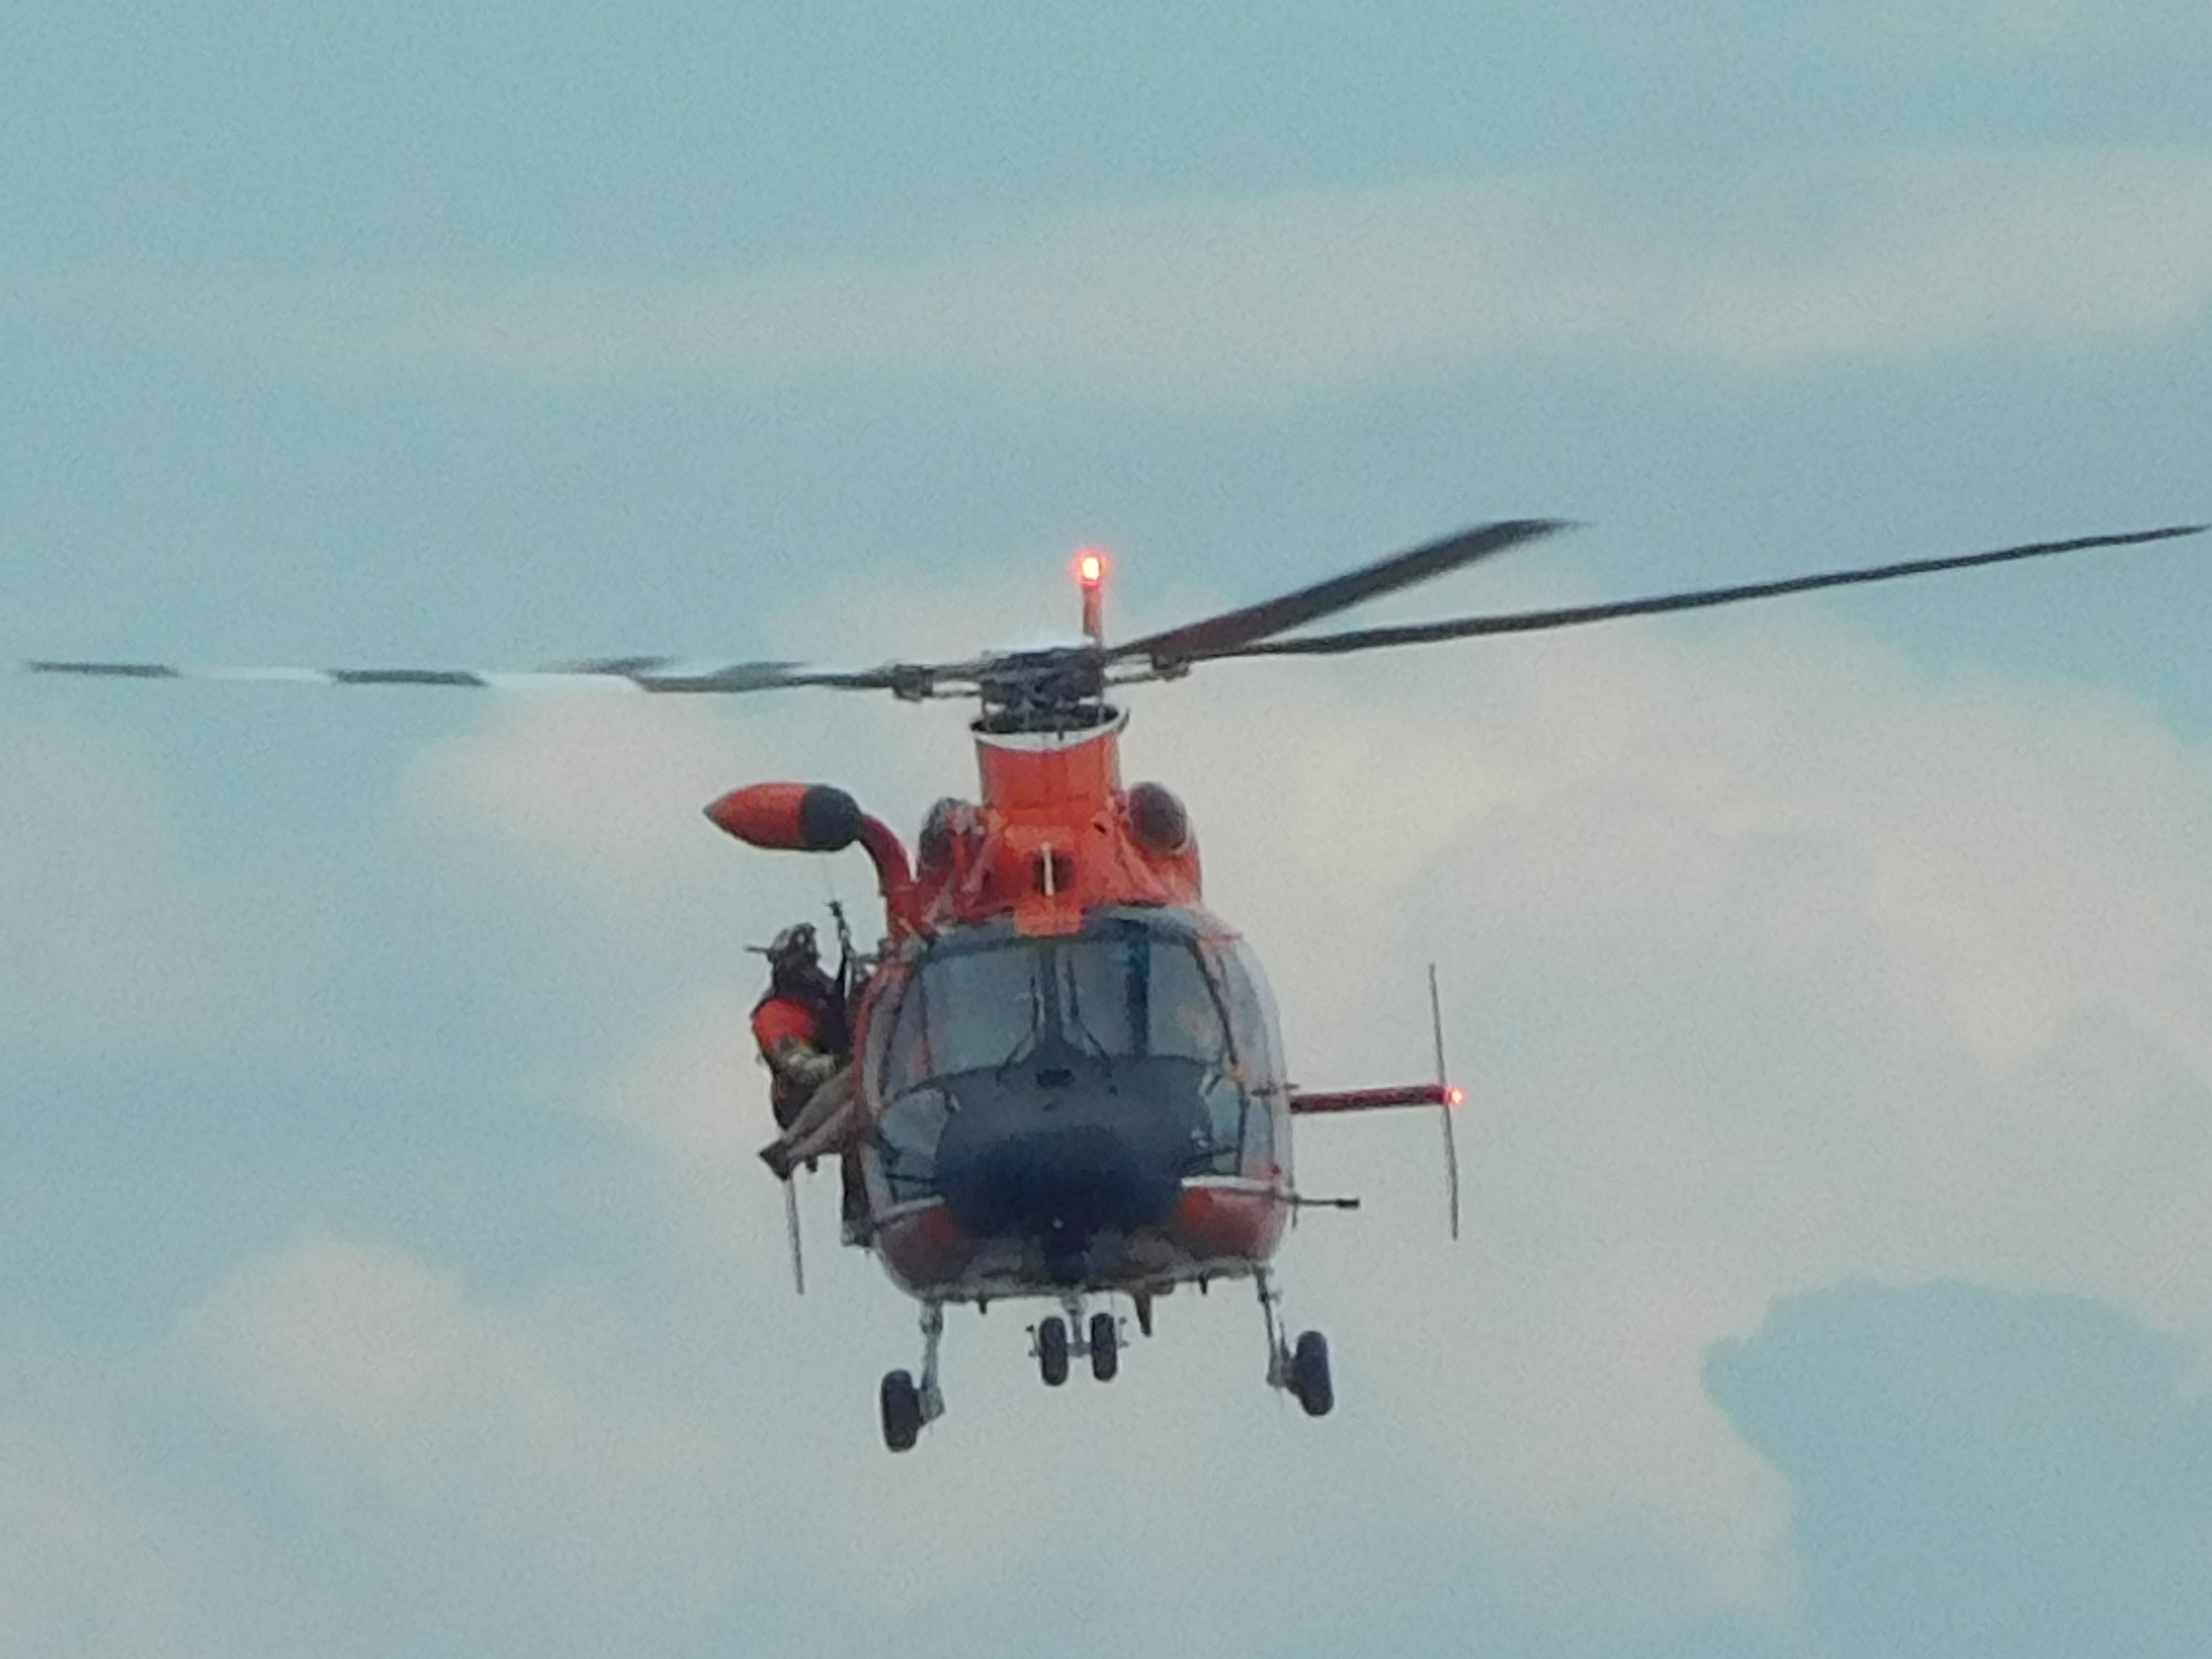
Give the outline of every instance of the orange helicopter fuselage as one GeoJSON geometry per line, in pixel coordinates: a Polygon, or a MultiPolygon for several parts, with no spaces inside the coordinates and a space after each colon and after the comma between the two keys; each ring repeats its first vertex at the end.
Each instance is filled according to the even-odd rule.
{"type": "Polygon", "coordinates": [[[869,1240],[893,1280],[927,1303],[1099,1290],[1157,1295],[1183,1281],[1249,1274],[1276,1251],[1292,1206],[1289,1089],[1276,1016],[1255,961],[1235,933],[1204,908],[1199,848],[1181,802],[1158,784],[1121,785],[1118,749],[1123,716],[1103,707],[1094,722],[1072,732],[994,732],[976,722],[980,799],[939,801],[922,829],[911,874],[896,839],[838,792],[771,784],[734,792],[708,810],[717,823],[755,844],[815,848],[860,840],[875,861],[886,905],[888,936],[855,1010],[854,1055],[866,1129],[856,1149],[870,1209],[869,1240]]]}

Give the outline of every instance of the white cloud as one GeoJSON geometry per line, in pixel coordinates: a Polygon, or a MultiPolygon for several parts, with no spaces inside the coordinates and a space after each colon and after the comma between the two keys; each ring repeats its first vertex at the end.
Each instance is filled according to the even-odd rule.
{"type": "MultiPolygon", "coordinates": [[[[635,1257],[530,1285],[479,1279],[422,1247],[317,1236],[235,1267],[182,1327],[173,1354],[303,1482],[314,1516],[383,1516],[361,1547],[392,1574],[556,1647],[747,1627],[842,1638],[970,1617],[1023,1634],[1017,1595],[1110,1547],[1151,1595],[1115,1629],[1139,1647],[1194,1628],[1249,1648],[1343,1608],[1380,1618],[1388,1583],[1473,1585],[1434,1615],[1525,1632],[1525,1648],[1588,1656],[1638,1650],[1717,1613],[1789,1629],[1788,1493],[1703,1393],[1705,1348],[1756,1327],[1776,1296],[1861,1275],[1957,1278],[2105,1297],[2203,1341],[2212,1321],[2212,761],[2123,698],[2081,688],[1931,677],[1811,610],[1772,611],[1755,628],[1638,626],[1374,663],[1224,665],[1138,694],[1127,771],[1170,781],[1193,804],[1215,901],[1267,956],[1299,1074],[1314,1084],[1396,1080],[1426,1070],[1421,962],[1442,960],[1465,1115],[1469,1238],[1443,1246],[1436,1124],[1426,1117],[1312,1126],[1298,1143],[1307,1182],[1369,1199],[1360,1217],[1310,1220],[1285,1258],[1294,1317],[1334,1339],[1343,1406],[1327,1425],[1277,1410],[1259,1385],[1259,1319],[1247,1296],[1177,1297],[1113,1389],[1039,1388],[1014,1309],[955,1320],[947,1356],[952,1413],[915,1458],[888,1461],[872,1441],[876,1376],[915,1357],[910,1311],[870,1264],[828,1251],[825,1184],[809,1189],[813,1285],[790,1298],[774,1192],[750,1159],[765,1119],[741,1024],[750,972],[737,945],[819,899],[820,866],[726,844],[696,815],[704,798],[751,776],[834,776],[908,830],[933,793],[969,787],[958,713],[823,696],[702,710],[659,698],[496,705],[408,775],[396,811],[484,865],[527,867],[506,902],[593,912],[592,972],[688,986],[648,1020],[604,1034],[605,1074],[559,1081],[618,1132],[602,1182],[635,1257]],[[1341,1522],[1254,1563],[1212,1505],[1224,1491],[1285,1513],[1319,1490],[1341,1522]],[[1255,1638],[1226,1582],[1281,1610],[1255,1638]],[[870,1573],[844,1571],[865,1529],[870,1573]]],[[[886,586],[838,604],[856,641],[994,627],[886,586]]]]}
{"type": "Polygon", "coordinates": [[[618,1597],[622,1617],[694,1621],[725,1592],[732,1574],[724,1553],[741,1538],[759,1539],[721,1492],[743,1489],[746,1472],[720,1425],[668,1401],[651,1376],[625,1375],[612,1364],[614,1310],[591,1291],[554,1285],[518,1304],[488,1303],[402,1249],[319,1237],[236,1268],[179,1330],[175,1350],[185,1365],[294,1457],[334,1498],[362,1486],[453,1551],[459,1570],[489,1554],[505,1560],[555,1622],[581,1620],[595,1604],[618,1597]]]}
{"type": "Polygon", "coordinates": [[[1236,405],[1372,383],[1459,374],[1492,358],[1566,353],[1704,359],[1748,371],[2196,327],[2212,294],[2212,158],[2194,150],[2106,149],[2019,153],[1941,151],[1836,157],[1700,171],[1577,172],[1099,209],[905,263],[826,264],[693,281],[548,276],[499,283],[409,276],[173,289],[130,284],[118,301],[164,332],[322,370],[595,382],[669,379],[753,386],[864,374],[958,375],[1015,382],[1067,382],[1132,400],[1236,405]]]}
{"type": "MultiPolygon", "coordinates": [[[[1196,811],[1214,901],[1262,947],[1281,994],[1294,1064],[1310,1083],[1395,1080],[1426,1068],[1421,959],[1443,960],[1458,1065],[1477,1102],[1463,1123],[1472,1233],[1459,1252],[1443,1249],[1433,1121],[1317,1126],[1300,1140],[1310,1182],[1367,1194],[1358,1221],[1312,1224],[1287,1257],[1295,1310],[1339,1340],[1349,1456],[1483,1559],[1516,1564],[1491,1601],[1565,1651],[1593,1652],[1723,1609],[1787,1626],[1787,1493],[1703,1394],[1705,1347],[1755,1326],[1775,1296],[1868,1273],[2075,1291],[2118,1301],[2168,1328],[2212,1334],[2212,763],[2124,698],[2086,689],[1931,677],[1858,635],[1796,610],[1738,632],[1639,627],[1374,665],[1218,667],[1138,696],[1127,769],[1176,783],[1196,811]]],[[[672,1172],[659,1197],[733,1275],[772,1292],[781,1282],[781,1238],[747,1154],[757,1127],[732,984],[678,1013],[605,1089],[611,1110],[672,1172]]],[[[937,789],[965,787],[956,716],[832,700],[733,713],[727,778],[835,771],[905,828],[937,789]],[[915,721],[944,732],[918,754],[915,721]]],[[[1176,1305],[1162,1341],[1132,1360],[1204,1422],[1188,1455],[1203,1471],[1255,1398],[1256,1322],[1243,1299],[1176,1305]]],[[[945,1459],[1058,1443],[1015,1347],[961,1323],[953,1423],[932,1431],[945,1459]]],[[[526,845],[562,768],[537,714],[495,716],[464,739],[471,774],[503,780],[475,809],[490,832],[526,845]]],[[[732,849],[716,879],[764,917],[811,901],[817,877],[799,860],[732,849]]],[[[637,854],[624,836],[580,836],[554,879],[605,902],[637,854]]],[[[863,1439],[872,1359],[826,1357],[823,1430],[863,1439]]],[[[850,1273],[826,1314],[840,1330],[903,1316],[864,1266],[815,1266],[850,1273]]],[[[921,597],[881,591],[844,613],[862,635],[913,617],[921,597]]],[[[610,914],[654,933],[666,895],[610,914]]],[[[1117,1401],[1093,1406],[1097,1448],[1115,1444],[1117,1401]]],[[[1143,1498],[1122,1498],[1138,1534],[1159,1521],[1143,1498]]]]}
{"type": "Polygon", "coordinates": [[[2078,691],[1930,682],[1848,635],[1773,622],[1741,644],[1680,650],[1648,634],[1511,650],[1382,700],[1309,693],[1279,755],[1218,765],[1227,734],[1265,702],[1208,679],[1207,732],[1178,742],[1225,902],[1272,951],[1297,1054],[1317,1034],[1330,1079],[1418,1068],[1415,996],[1419,956],[1442,955],[1461,1022],[1455,1052],[1478,1105],[1467,1121],[1476,1259],[1441,1264],[1417,1236],[1433,1228],[1431,1126],[1412,1127],[1392,1155],[1419,1162],[1411,1179],[1332,1132],[1307,1137],[1308,1170],[1402,1194],[1419,1216],[1385,1289],[1373,1263],[1323,1268],[1362,1318],[1361,1346],[1404,1346],[1404,1331],[1465,1333],[1396,1356],[1384,1379],[1400,1418],[1498,1515],[1532,1529],[1591,1527],[1632,1511],[1694,1551],[1719,1586],[1756,1584],[1784,1520],[1778,1488],[1703,1400],[1695,1381],[1702,1349],[1787,1291],[1864,1272],[2082,1290],[2148,1311],[2160,1323],[2212,1334],[2212,766],[2125,702],[2078,691]],[[1417,874],[1359,896],[1367,921],[1343,928],[1328,895],[1374,879],[1371,849],[1435,836],[1445,843],[1417,874]],[[1322,828],[1297,809],[1311,797],[1366,805],[1322,828]],[[1265,797],[1271,768],[1292,810],[1256,817],[1237,803],[1265,797]]]}

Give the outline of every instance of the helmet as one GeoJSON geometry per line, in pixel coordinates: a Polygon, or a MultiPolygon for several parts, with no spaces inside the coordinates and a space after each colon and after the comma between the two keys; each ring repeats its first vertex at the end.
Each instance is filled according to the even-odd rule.
{"type": "Polygon", "coordinates": [[[780,969],[815,965],[820,961],[816,931],[813,925],[801,922],[787,927],[777,934],[764,952],[773,968],[780,969]]]}

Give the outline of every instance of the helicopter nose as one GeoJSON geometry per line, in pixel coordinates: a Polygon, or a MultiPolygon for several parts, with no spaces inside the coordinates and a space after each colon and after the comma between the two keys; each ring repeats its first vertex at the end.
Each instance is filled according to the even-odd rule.
{"type": "Polygon", "coordinates": [[[1105,1231],[1126,1232],[1161,1219],[1171,1210],[1179,1189],[1180,1160],[1172,1144],[1152,1146],[1152,1138],[1085,1112],[1072,1113],[1063,1119],[1047,1108],[1020,1124],[1000,1123],[993,1133],[965,1134],[949,1127],[937,1159],[939,1186],[956,1221],[974,1237],[1018,1237],[1039,1241],[1055,1275],[1073,1280],[1081,1278],[1094,1236],[1105,1231]]]}

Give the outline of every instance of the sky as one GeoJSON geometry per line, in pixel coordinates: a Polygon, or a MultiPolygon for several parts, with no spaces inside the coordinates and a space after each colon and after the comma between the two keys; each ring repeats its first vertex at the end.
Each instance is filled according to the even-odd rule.
{"type": "MultiPolygon", "coordinates": [[[[1269,966],[1295,1076],[1316,1088],[1417,1079],[1429,1067],[1424,965],[1438,964],[1462,1116],[1467,1235],[1449,1244],[1433,1118],[1314,1123],[1298,1137],[1302,1183],[1365,1205],[1307,1220],[1280,1259],[1292,1322],[1330,1336],[1339,1405],[1319,1423],[1270,1394],[1249,1291],[1172,1297],[1113,1384],[1039,1385],[1018,1306],[950,1320],[943,1419],[902,1458],[878,1442],[877,1379],[920,1357],[913,1310],[865,1256],[836,1251],[830,1185],[805,1188],[809,1294],[793,1297],[747,1034],[760,940],[872,887],[863,861],[758,854],[714,835],[698,808],[744,781],[835,781],[904,830],[974,777],[961,712],[819,693],[730,700],[0,680],[0,1656],[1143,1653],[1463,1655],[1514,1659],[1998,1659],[2195,1653],[2212,1604],[2212,546],[2182,542],[1708,614],[1341,660],[1222,664],[1133,693],[1124,764],[1189,802],[1215,905],[1269,966]]],[[[1069,635],[1074,549],[1110,549],[1109,629],[1159,628],[1492,518],[1559,516],[1580,526],[1359,619],[1554,605],[2212,518],[2212,15],[2198,0],[1817,0],[1803,5],[1127,5],[135,6],[26,0],[0,17],[0,657],[514,668],[622,652],[866,665],[1069,635]]]]}

